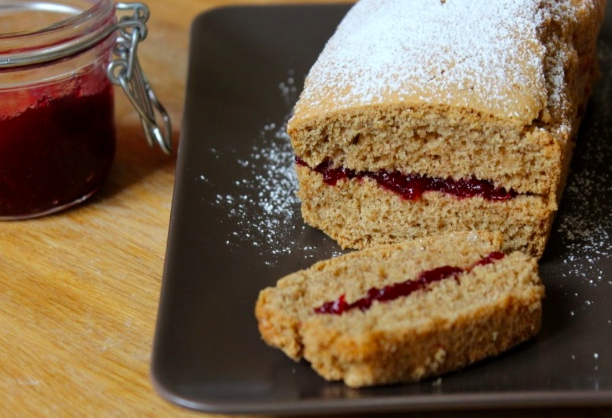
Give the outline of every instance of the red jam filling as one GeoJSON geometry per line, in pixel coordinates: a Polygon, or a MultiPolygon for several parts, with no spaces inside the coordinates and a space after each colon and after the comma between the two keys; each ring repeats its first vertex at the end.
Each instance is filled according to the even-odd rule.
{"type": "Polygon", "coordinates": [[[445,266],[423,272],[415,279],[389,285],[382,288],[370,288],[365,296],[351,303],[346,302],[344,294],[337,300],[326,302],[313,310],[318,314],[327,314],[340,315],[350,310],[357,309],[364,311],[368,310],[375,301],[384,302],[391,301],[402,297],[406,297],[418,290],[424,289],[433,283],[450,278],[455,278],[461,273],[471,271],[474,267],[487,265],[504,258],[504,253],[498,252],[493,252],[483,258],[470,267],[464,268],[449,266],[445,266]]]}
{"type": "Polygon", "coordinates": [[[115,152],[115,137],[113,91],[111,84],[103,74],[69,81],[70,85],[57,87],[58,95],[49,97],[48,90],[39,92],[32,88],[30,96],[26,96],[23,103],[16,103],[12,93],[7,93],[7,97],[0,101],[0,217],[25,217],[75,202],[97,190],[109,171],[115,152]]]}
{"type": "MultiPolygon", "coordinates": [[[[416,174],[404,174],[398,171],[391,172],[384,170],[375,172],[365,171],[357,171],[342,167],[334,168],[331,162],[324,162],[315,167],[314,171],[322,175],[325,183],[334,186],[339,181],[345,179],[355,179],[371,178],[384,188],[396,193],[406,200],[418,200],[423,193],[433,191],[448,194],[458,198],[482,197],[487,200],[496,201],[510,200],[518,195],[515,191],[497,187],[492,182],[475,178],[455,180],[449,177],[445,179],[416,174]]],[[[307,167],[309,166],[300,158],[296,156],[296,164],[307,167]]]]}

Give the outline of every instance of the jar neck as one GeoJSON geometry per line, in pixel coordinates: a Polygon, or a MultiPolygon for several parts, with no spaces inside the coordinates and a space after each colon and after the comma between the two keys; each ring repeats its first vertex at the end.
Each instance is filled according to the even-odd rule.
{"type": "Polygon", "coordinates": [[[5,32],[0,32],[0,69],[26,66],[49,62],[77,54],[94,46],[109,36],[114,30],[113,25],[115,21],[115,6],[112,0],[53,0],[43,3],[35,3],[19,0],[12,0],[0,4],[0,16],[8,16],[2,27],[5,32]]]}

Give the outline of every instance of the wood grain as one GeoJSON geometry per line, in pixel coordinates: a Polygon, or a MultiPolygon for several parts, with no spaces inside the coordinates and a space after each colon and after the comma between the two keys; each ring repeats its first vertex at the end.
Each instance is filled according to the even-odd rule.
{"type": "MultiPolygon", "coordinates": [[[[178,417],[195,415],[163,400],[152,388],[149,378],[149,367],[170,211],[176,160],[146,146],[136,115],[120,92],[117,92],[118,153],[109,180],[99,194],[86,204],[62,214],[29,221],[0,223],[0,417],[76,416],[178,417]]],[[[160,97],[171,113],[176,128],[181,124],[186,72],[189,25],[196,15],[212,7],[239,4],[302,3],[306,1],[148,0],[151,11],[150,36],[140,50],[141,61],[160,97]]],[[[418,413],[410,416],[455,418],[476,417],[558,417],[567,418],[612,416],[610,408],[536,411],[418,413]]],[[[175,140],[180,132],[175,128],[175,140]]]]}

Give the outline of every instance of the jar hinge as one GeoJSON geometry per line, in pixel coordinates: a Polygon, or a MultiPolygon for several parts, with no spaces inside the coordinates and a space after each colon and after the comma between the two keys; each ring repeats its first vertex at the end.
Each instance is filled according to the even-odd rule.
{"type": "Polygon", "coordinates": [[[112,83],[121,87],[140,116],[146,139],[149,145],[153,146],[156,142],[166,154],[171,154],[171,122],[169,114],[158,99],[142,70],[137,56],[138,44],[147,37],[147,28],[146,23],[150,14],[147,6],[141,3],[119,3],[115,4],[118,11],[132,11],[131,15],[121,17],[115,26],[119,32],[114,49],[117,58],[111,61],[107,70],[108,76],[112,83]],[[163,121],[163,130],[159,127],[158,120],[163,121]]]}

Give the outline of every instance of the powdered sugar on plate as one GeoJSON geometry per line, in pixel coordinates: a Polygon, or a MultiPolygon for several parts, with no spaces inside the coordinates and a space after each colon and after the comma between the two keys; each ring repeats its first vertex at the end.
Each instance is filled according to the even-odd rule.
{"type": "Polygon", "coordinates": [[[297,181],[294,169],[294,155],[283,123],[272,122],[263,126],[259,140],[253,145],[248,159],[238,160],[238,164],[247,169],[250,175],[237,182],[230,194],[217,194],[215,204],[227,209],[229,217],[236,224],[236,229],[228,239],[227,244],[249,242],[255,247],[265,246],[273,256],[292,253],[293,243],[289,239],[295,226],[294,216],[300,216],[298,200],[296,196],[297,181]]]}
{"type": "Polygon", "coordinates": [[[608,204],[612,191],[612,140],[612,105],[609,100],[612,95],[612,47],[602,43],[598,46],[600,63],[604,75],[597,85],[586,117],[590,119],[589,129],[580,133],[571,170],[558,217],[555,237],[560,238],[565,248],[564,262],[570,267],[569,273],[582,278],[590,285],[612,285],[606,274],[597,267],[598,261],[612,257],[612,212],[608,204]]]}
{"type": "MultiPolygon", "coordinates": [[[[554,257],[562,261],[562,266],[552,267],[551,276],[546,285],[560,288],[565,299],[572,300],[571,308],[564,312],[572,321],[583,321],[598,310],[607,309],[600,301],[612,288],[612,273],[609,269],[609,264],[612,257],[612,211],[609,203],[612,199],[612,122],[612,104],[609,99],[612,95],[612,46],[601,42],[598,47],[600,65],[603,75],[596,85],[579,135],[569,176],[549,245],[561,248],[561,252],[554,257]]],[[[604,325],[608,327],[612,326],[612,315],[604,325]]],[[[547,268],[547,260],[544,256],[542,269],[547,268]]]]}
{"type": "MultiPolygon", "coordinates": [[[[227,238],[226,245],[231,246],[246,244],[266,254],[266,264],[274,265],[279,257],[298,252],[306,258],[313,258],[320,250],[314,246],[301,244],[297,241],[308,227],[301,221],[300,203],[297,194],[297,177],[295,171],[295,157],[285,125],[291,114],[289,110],[283,119],[265,123],[253,143],[248,157],[237,161],[238,165],[246,170],[246,175],[234,185],[230,193],[217,194],[213,203],[225,209],[231,222],[235,225],[234,232],[227,238]]],[[[289,108],[297,98],[294,70],[289,70],[286,79],[279,82],[278,92],[289,108]]],[[[340,254],[339,250],[328,255],[335,256],[340,254]]]]}

